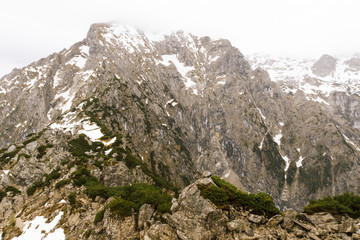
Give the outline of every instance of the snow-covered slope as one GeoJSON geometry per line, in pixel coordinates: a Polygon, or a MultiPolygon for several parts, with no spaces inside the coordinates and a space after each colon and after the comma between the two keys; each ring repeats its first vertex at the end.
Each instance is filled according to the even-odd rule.
{"type": "Polygon", "coordinates": [[[331,94],[337,92],[342,92],[348,95],[360,95],[360,58],[354,54],[354,57],[332,57],[328,55],[323,55],[319,60],[308,58],[298,59],[286,57],[280,57],[265,55],[255,55],[246,56],[253,69],[260,67],[268,72],[272,81],[279,82],[281,85],[284,92],[294,94],[299,90],[303,90],[307,98],[307,99],[325,104],[328,104],[325,99],[331,94]],[[335,63],[333,67],[329,62],[329,58],[335,63]],[[318,70],[321,66],[323,74],[319,74],[318,70]]]}

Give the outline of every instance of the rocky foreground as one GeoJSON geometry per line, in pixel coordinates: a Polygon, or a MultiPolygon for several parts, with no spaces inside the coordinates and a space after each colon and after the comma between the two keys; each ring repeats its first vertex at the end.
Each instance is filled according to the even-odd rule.
{"type": "MultiPolygon", "coordinates": [[[[359,226],[360,219],[353,219],[347,216],[333,215],[329,213],[319,213],[310,215],[292,210],[287,210],[270,218],[253,214],[249,211],[241,209],[236,210],[232,205],[222,209],[217,208],[211,201],[202,197],[198,185],[204,185],[215,184],[211,177],[199,180],[184,188],[178,198],[173,198],[172,202],[171,213],[160,214],[151,204],[143,204],[138,213],[132,212],[131,216],[124,217],[114,213],[110,208],[105,208],[102,216],[93,223],[88,222],[91,213],[91,209],[96,208],[100,209],[115,199],[111,197],[105,201],[98,197],[91,203],[87,197],[80,192],[72,204],[70,198],[66,201],[62,200],[54,204],[48,203],[43,205],[49,198],[59,200],[67,189],[63,189],[48,196],[46,191],[37,196],[33,206],[28,206],[32,211],[24,209],[17,216],[13,216],[12,224],[6,228],[2,239],[28,239],[30,230],[37,227],[22,221],[20,216],[32,219],[41,211],[46,213],[47,223],[58,222],[53,225],[53,229],[43,230],[40,235],[44,239],[53,239],[59,229],[65,229],[64,239],[143,239],[148,240],[162,239],[166,240],[181,239],[270,239],[360,239],[359,226]],[[88,213],[83,209],[88,204],[88,213]]],[[[0,208],[4,209],[8,206],[10,198],[6,198],[1,203],[0,208]]],[[[16,198],[12,201],[22,201],[16,198]]]]}
{"type": "Polygon", "coordinates": [[[359,220],[344,216],[334,216],[329,213],[319,213],[311,215],[297,212],[293,210],[287,210],[280,214],[274,216],[269,219],[263,216],[255,215],[248,211],[238,211],[231,207],[226,210],[220,210],[210,201],[201,197],[197,184],[214,184],[211,178],[204,178],[186,187],[181,193],[178,199],[173,198],[172,214],[166,213],[156,220],[156,213],[150,205],[143,205],[140,210],[138,217],[134,216],[123,219],[114,219],[110,217],[110,211],[106,211],[103,222],[95,227],[89,239],[98,239],[98,234],[104,231],[112,234],[103,239],[134,239],[138,238],[147,240],[154,239],[235,239],[312,239],[316,240],[321,239],[360,239],[359,228],[357,224],[359,220]]]}

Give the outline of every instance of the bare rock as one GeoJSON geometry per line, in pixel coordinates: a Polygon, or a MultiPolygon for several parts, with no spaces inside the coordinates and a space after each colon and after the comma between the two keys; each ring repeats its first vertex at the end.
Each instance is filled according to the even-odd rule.
{"type": "Polygon", "coordinates": [[[181,193],[177,201],[179,205],[174,209],[172,207],[173,213],[169,221],[169,225],[175,228],[180,239],[209,239],[225,231],[226,227],[227,218],[223,212],[215,207],[209,200],[205,199],[200,195],[200,191],[197,187],[198,183],[207,184],[212,183],[211,179],[206,178],[198,181],[185,188],[181,193]]]}
{"type": "Polygon", "coordinates": [[[144,236],[144,240],[158,240],[156,239],[169,240],[178,239],[178,237],[176,233],[173,228],[172,228],[167,224],[156,223],[156,224],[151,225],[151,226],[144,236]]]}
{"type": "Polygon", "coordinates": [[[294,224],[294,223],[291,218],[288,217],[284,217],[284,219],[282,225],[283,228],[289,231],[290,230],[293,228],[294,224]]]}
{"type": "Polygon", "coordinates": [[[266,224],[266,226],[271,227],[273,227],[279,224],[283,221],[284,217],[282,215],[278,214],[279,215],[276,215],[269,219],[269,220],[266,224]]]}
{"type": "Polygon", "coordinates": [[[354,233],[358,230],[358,226],[355,224],[354,220],[350,218],[347,218],[343,221],[342,222],[339,227],[339,232],[342,233],[354,233]]]}
{"type": "Polygon", "coordinates": [[[109,161],[107,165],[104,168],[102,172],[104,181],[104,184],[111,187],[127,185],[137,182],[143,182],[151,184],[153,183],[153,180],[143,172],[139,166],[135,167],[135,168],[130,170],[126,165],[124,162],[120,161],[120,162],[114,159],[109,161]]]}
{"type": "Polygon", "coordinates": [[[335,218],[329,213],[316,213],[312,215],[309,215],[308,217],[313,224],[316,225],[327,223],[334,222],[336,222],[335,218]]]}
{"type": "Polygon", "coordinates": [[[150,220],[153,215],[154,211],[154,208],[149,204],[146,204],[142,205],[139,211],[138,224],[138,228],[141,229],[143,228],[145,223],[149,220],[150,220]]]}
{"type": "Polygon", "coordinates": [[[324,77],[330,74],[335,71],[336,65],[337,60],[333,57],[325,54],[326,55],[322,55],[318,61],[312,66],[312,72],[316,75],[321,76],[319,77],[324,77]]]}
{"type": "Polygon", "coordinates": [[[263,217],[258,215],[253,214],[249,214],[248,216],[248,220],[251,222],[256,223],[260,223],[263,219],[263,217]]]}

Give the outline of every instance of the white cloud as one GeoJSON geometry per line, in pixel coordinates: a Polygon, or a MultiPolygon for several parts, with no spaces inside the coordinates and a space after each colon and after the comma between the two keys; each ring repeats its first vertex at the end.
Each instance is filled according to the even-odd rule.
{"type": "Polygon", "coordinates": [[[180,1],[168,0],[127,0],[123,1],[109,0],[98,1],[92,0],[82,0],[72,1],[68,0],[56,1],[36,0],[32,1],[20,0],[13,0],[3,2],[0,11],[0,76],[10,71],[9,66],[21,67],[40,58],[61,50],[84,38],[91,23],[116,21],[153,32],[176,30],[182,29],[201,36],[206,35],[216,38],[227,38],[245,54],[255,52],[320,56],[323,53],[351,53],[359,51],[360,34],[358,30],[360,1],[354,0],[271,0],[230,0],[216,1],[212,0],[202,1],[184,0],[180,1]]]}

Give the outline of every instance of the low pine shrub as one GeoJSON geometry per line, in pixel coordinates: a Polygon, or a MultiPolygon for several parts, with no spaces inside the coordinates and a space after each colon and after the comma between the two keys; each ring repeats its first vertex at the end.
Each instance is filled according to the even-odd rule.
{"type": "Polygon", "coordinates": [[[328,196],[318,200],[310,200],[309,204],[304,208],[304,212],[309,214],[313,214],[319,212],[327,212],[335,214],[339,214],[342,215],[347,214],[351,217],[356,218],[360,217],[360,196],[348,192],[341,195],[330,197],[328,196]]]}
{"type": "Polygon", "coordinates": [[[199,184],[198,187],[203,197],[208,199],[215,204],[218,208],[224,208],[229,205],[236,207],[241,207],[251,211],[253,213],[259,215],[263,215],[267,217],[271,217],[281,212],[276,206],[272,198],[269,194],[262,192],[256,193],[258,194],[246,193],[241,191],[231,184],[220,178],[216,176],[212,176],[212,179],[216,185],[212,184],[208,185],[199,184]]]}

